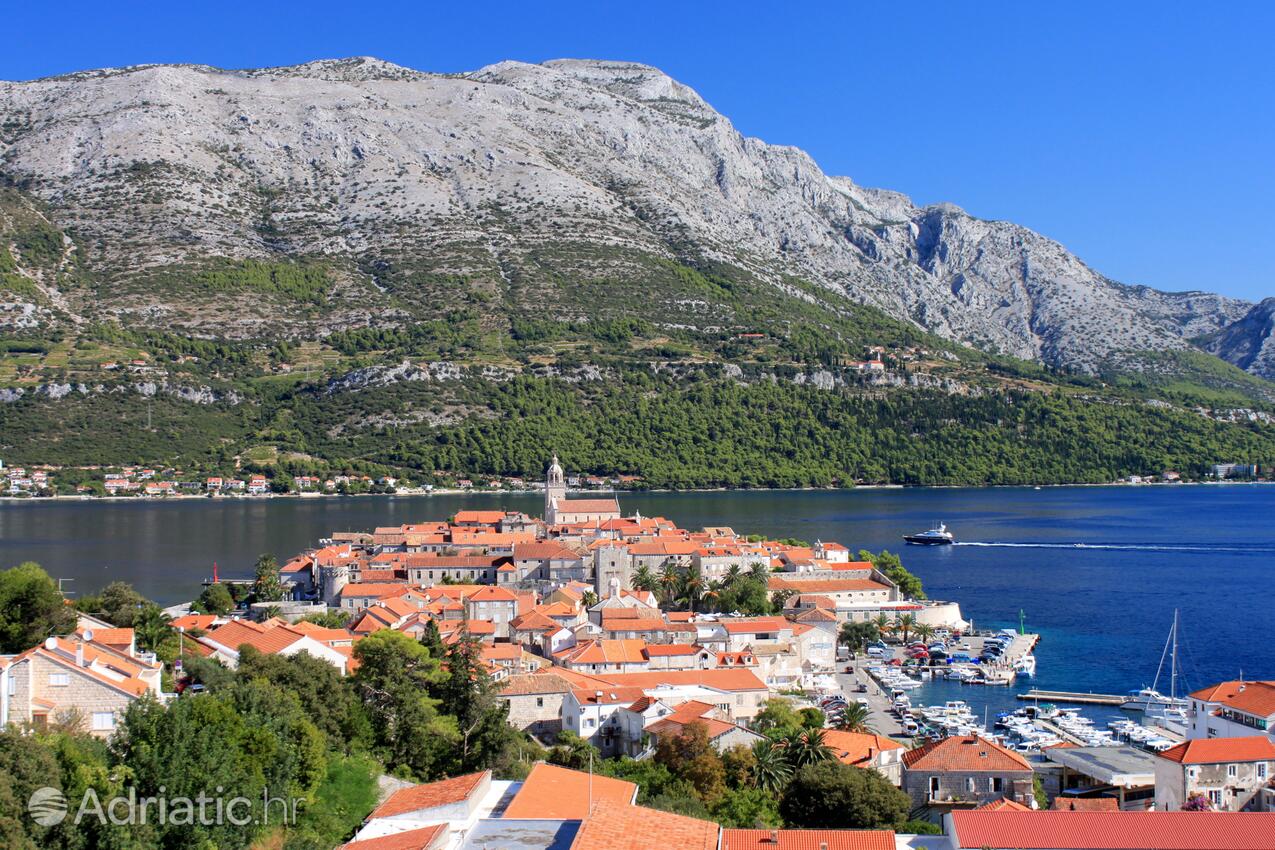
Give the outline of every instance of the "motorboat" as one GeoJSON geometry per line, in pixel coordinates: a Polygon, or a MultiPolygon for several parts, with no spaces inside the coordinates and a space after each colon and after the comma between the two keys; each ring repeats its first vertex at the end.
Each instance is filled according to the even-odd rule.
{"type": "Polygon", "coordinates": [[[954,536],[942,522],[935,527],[923,532],[902,536],[906,543],[916,545],[950,545],[954,543],[954,536]]]}

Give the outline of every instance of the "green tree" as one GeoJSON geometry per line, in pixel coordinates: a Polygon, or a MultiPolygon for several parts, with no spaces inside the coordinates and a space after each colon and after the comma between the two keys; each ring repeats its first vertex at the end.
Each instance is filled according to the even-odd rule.
{"type": "Polygon", "coordinates": [[[81,609],[121,628],[135,628],[135,622],[145,607],[154,604],[135,590],[129,583],[116,581],[107,585],[96,597],[96,610],[81,609]]]}
{"type": "Polygon", "coordinates": [[[631,580],[632,588],[650,592],[656,592],[659,587],[659,581],[651,571],[647,564],[643,561],[635,571],[631,580]]]}
{"type": "Polygon", "coordinates": [[[252,587],[252,598],[254,602],[272,602],[284,600],[284,592],[281,580],[279,566],[274,555],[266,553],[260,556],[256,563],[254,581],[252,587]]]}
{"type": "Polygon", "coordinates": [[[778,807],[778,798],[771,792],[756,788],[742,787],[729,789],[718,803],[711,808],[712,819],[724,827],[749,829],[758,828],[776,828],[784,826],[778,807]]]}
{"type": "Polygon", "coordinates": [[[602,760],[600,753],[595,747],[575,733],[568,730],[564,730],[558,734],[555,744],[548,752],[547,762],[576,770],[587,770],[599,764],[602,760]]]}
{"type": "Polygon", "coordinates": [[[699,800],[710,808],[720,801],[726,790],[726,775],[722,760],[709,741],[707,727],[703,722],[695,721],[685,725],[679,734],[660,736],[654,756],[655,762],[665,766],[676,777],[689,783],[699,800]]]}
{"type": "Polygon", "coordinates": [[[455,718],[460,737],[457,770],[467,773],[490,767],[516,736],[507,721],[508,704],[499,698],[499,688],[492,679],[482,659],[480,641],[470,636],[464,635],[448,648],[444,657],[446,674],[435,688],[434,695],[438,697],[440,710],[455,718]]]}
{"type": "Polygon", "coordinates": [[[401,632],[386,629],[371,634],[355,644],[355,656],[360,665],[354,677],[354,685],[372,722],[376,750],[391,769],[398,769],[422,781],[437,778],[446,766],[454,762],[455,748],[460,743],[456,720],[439,712],[439,700],[429,695],[445,678],[438,660],[430,656],[428,649],[401,632]]]}
{"type": "Polygon", "coordinates": [[[793,771],[783,747],[770,739],[756,742],[753,748],[755,763],[753,770],[753,783],[755,787],[772,795],[782,790],[791,778],[793,771]]]}
{"type": "Polygon", "coordinates": [[[371,743],[372,732],[365,710],[347,679],[332,664],[303,652],[292,656],[262,653],[249,645],[241,649],[237,673],[240,680],[263,680],[295,696],[308,718],[325,736],[331,749],[347,752],[360,749],[371,743]]]}
{"type": "Polygon", "coordinates": [[[17,653],[38,645],[51,635],[68,634],[74,630],[76,621],[74,610],[66,604],[56,584],[38,564],[27,562],[0,573],[0,653],[17,653]]]}
{"type": "Polygon", "coordinates": [[[196,601],[193,607],[204,613],[222,616],[230,614],[235,608],[234,600],[226,586],[218,581],[207,586],[196,601]]]}
{"type": "Polygon", "coordinates": [[[783,745],[789,761],[796,771],[804,767],[832,760],[833,754],[831,749],[826,742],[826,735],[823,729],[807,729],[784,738],[783,745]]]}
{"type": "Polygon", "coordinates": [[[846,622],[841,626],[838,636],[839,643],[848,647],[852,653],[857,653],[865,650],[868,645],[879,639],[880,631],[876,623],[867,621],[846,622]]]}
{"type": "Polygon", "coordinates": [[[785,822],[793,827],[811,829],[896,829],[906,821],[910,805],[909,797],[876,771],[860,769],[830,760],[804,766],[796,772],[780,799],[779,810],[785,822]]]}
{"type": "Polygon", "coordinates": [[[851,732],[875,734],[875,730],[871,722],[871,713],[868,707],[860,703],[855,702],[847,705],[836,725],[838,729],[851,732]]]}
{"type": "Polygon", "coordinates": [[[762,709],[755,718],[752,726],[753,730],[775,739],[797,734],[802,728],[801,719],[790,700],[783,697],[772,697],[763,704],[762,709]]]}

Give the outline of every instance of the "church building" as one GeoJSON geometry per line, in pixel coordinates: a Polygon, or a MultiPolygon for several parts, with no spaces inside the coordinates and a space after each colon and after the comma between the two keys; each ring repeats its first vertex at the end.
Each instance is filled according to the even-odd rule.
{"type": "Polygon", "coordinates": [[[555,454],[549,467],[546,478],[544,519],[550,525],[599,523],[621,518],[618,502],[614,497],[590,499],[567,499],[564,473],[555,454]]]}

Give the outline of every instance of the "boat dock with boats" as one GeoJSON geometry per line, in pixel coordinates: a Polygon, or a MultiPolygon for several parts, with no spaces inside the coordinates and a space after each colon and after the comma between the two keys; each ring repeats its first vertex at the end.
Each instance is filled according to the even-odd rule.
{"type": "Polygon", "coordinates": [[[1129,698],[1126,696],[1105,694],[1041,690],[1033,688],[1025,693],[1018,694],[1017,699],[1027,701],[1097,705],[1117,707],[1122,707],[1129,698]]]}

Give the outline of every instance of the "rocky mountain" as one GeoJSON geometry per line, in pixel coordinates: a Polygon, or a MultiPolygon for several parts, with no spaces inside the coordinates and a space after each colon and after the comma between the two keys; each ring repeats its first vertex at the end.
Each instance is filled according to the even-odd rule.
{"type": "Polygon", "coordinates": [[[1271,300],[1258,305],[1203,292],[1169,293],[1108,280],[1056,242],[1010,222],[980,220],[949,204],[919,207],[900,194],[826,175],[804,151],[745,137],[691,89],[651,67],[623,62],[560,60],[539,65],[505,62],[461,75],[427,74],[367,57],[245,72],[197,66],[150,66],[86,72],[27,82],[0,83],[0,175],[10,186],[0,204],[0,231],[11,234],[0,321],[26,329],[76,325],[112,317],[131,327],[173,329],[225,339],[322,336],[348,327],[410,325],[466,303],[484,314],[489,331],[526,318],[584,322],[633,314],[669,328],[752,330],[758,314],[742,307],[779,295],[838,310],[863,303],[956,342],[1082,371],[1096,371],[1142,352],[1192,351],[1201,337],[1212,354],[1272,378],[1271,300]]]}
{"type": "Polygon", "coordinates": [[[1267,298],[1256,305],[1240,319],[1220,331],[1197,340],[1201,347],[1247,371],[1275,382],[1275,298],[1267,298]]]}

